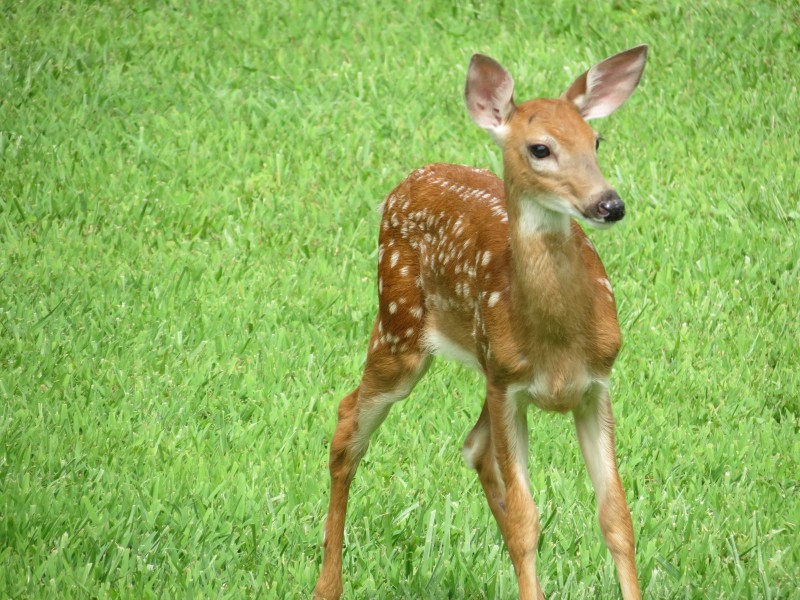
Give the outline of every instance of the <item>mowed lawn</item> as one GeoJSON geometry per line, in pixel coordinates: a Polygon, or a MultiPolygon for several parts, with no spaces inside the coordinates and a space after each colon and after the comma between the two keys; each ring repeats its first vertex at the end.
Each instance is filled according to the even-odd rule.
{"type": "MultiPolygon", "coordinates": [[[[473,51],[493,55],[515,75],[518,99],[557,95],[591,63],[641,42],[651,46],[643,83],[628,104],[608,119],[593,122],[604,137],[600,166],[627,203],[627,219],[611,231],[590,231],[615,287],[624,339],[612,386],[620,470],[633,516],[640,581],[648,598],[796,598],[800,574],[800,179],[800,9],[796,2],[481,2],[141,2],[42,2],[31,0],[0,3],[0,598],[308,598],[318,573],[328,492],[327,451],[339,399],[357,384],[376,305],[377,204],[412,169],[436,160],[502,169],[499,151],[465,114],[462,96],[466,66],[473,51]]],[[[409,399],[397,406],[375,438],[354,483],[346,532],[344,593],[347,598],[515,598],[515,576],[476,476],[461,463],[460,448],[483,403],[483,379],[460,365],[437,362],[409,399]]],[[[596,523],[594,498],[569,417],[531,411],[530,479],[543,524],[537,569],[548,598],[612,598],[619,595],[616,573],[596,523]]]]}

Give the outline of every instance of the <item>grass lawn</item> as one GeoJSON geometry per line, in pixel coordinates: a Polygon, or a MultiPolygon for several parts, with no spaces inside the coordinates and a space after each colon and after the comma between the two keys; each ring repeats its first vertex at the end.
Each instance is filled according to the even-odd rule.
{"type": "MultiPolygon", "coordinates": [[[[621,111],[596,125],[605,138],[600,165],[628,205],[626,221],[610,231],[591,233],[614,284],[624,339],[612,386],[620,470],[633,515],[640,580],[648,598],[795,598],[800,578],[800,178],[800,7],[792,1],[608,2],[302,2],[52,2],[11,0],[0,3],[0,598],[309,598],[321,561],[321,534],[328,498],[327,450],[340,397],[357,384],[376,305],[377,204],[413,168],[435,160],[501,169],[498,149],[467,117],[462,98],[466,64],[476,50],[494,56],[514,74],[519,99],[560,94],[576,75],[601,58],[644,41],[651,47],[643,84],[621,111]]],[[[374,440],[354,483],[346,532],[345,591],[346,598],[514,598],[514,573],[475,474],[463,466],[459,450],[483,403],[483,380],[459,365],[437,362],[409,399],[397,406],[374,440]]],[[[596,524],[594,500],[569,417],[531,413],[531,480],[543,527],[537,567],[546,595],[556,598],[611,598],[619,594],[613,565],[596,524]]]]}

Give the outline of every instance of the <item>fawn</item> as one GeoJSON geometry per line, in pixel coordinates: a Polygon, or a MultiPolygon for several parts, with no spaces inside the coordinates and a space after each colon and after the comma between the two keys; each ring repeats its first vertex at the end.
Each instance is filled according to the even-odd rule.
{"type": "Polygon", "coordinates": [[[330,451],[331,496],[325,528],[324,559],[313,597],[334,600],[340,597],[344,521],[350,485],[371,437],[394,403],[408,396],[436,354],[455,358],[483,372],[486,380],[486,396],[480,416],[464,442],[463,457],[475,469],[512,559],[521,599],[544,598],[535,570],[540,518],[529,489],[527,409],[531,403],[547,411],[572,412],[580,447],[595,491],[601,532],[616,564],[623,598],[641,598],[635,564],[632,522],[617,468],[608,380],[621,342],[614,296],[605,269],[593,245],[572,218],[577,217],[597,227],[607,227],[625,216],[624,204],[599,171],[597,158],[598,136],[586,120],[610,115],[632,95],[644,70],[648,46],[640,45],[608,58],[581,74],[560,98],[513,103],[513,78],[493,59],[476,53],[468,68],[465,96],[469,116],[503,149],[504,180],[485,170],[447,164],[432,164],[414,171],[392,191],[383,205],[378,254],[379,309],[370,338],[364,372],[359,386],[342,399],[330,451]]]}

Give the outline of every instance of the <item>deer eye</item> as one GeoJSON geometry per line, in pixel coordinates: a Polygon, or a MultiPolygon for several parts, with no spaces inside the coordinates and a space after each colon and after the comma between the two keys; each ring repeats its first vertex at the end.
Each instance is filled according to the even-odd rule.
{"type": "Polygon", "coordinates": [[[534,144],[527,147],[531,155],[536,158],[539,159],[545,158],[551,154],[549,149],[546,145],[540,144],[534,144]]]}

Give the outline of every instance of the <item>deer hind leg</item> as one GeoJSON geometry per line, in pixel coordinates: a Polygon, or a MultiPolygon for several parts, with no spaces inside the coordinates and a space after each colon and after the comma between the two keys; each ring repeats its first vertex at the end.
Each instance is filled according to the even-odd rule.
{"type": "Polygon", "coordinates": [[[477,473],[488,503],[501,531],[505,531],[505,486],[502,479],[491,442],[491,436],[488,407],[485,401],[480,416],[476,424],[467,436],[462,451],[462,455],[468,467],[474,469],[477,473]]]}
{"type": "Polygon", "coordinates": [[[488,386],[489,391],[480,416],[475,426],[468,435],[462,453],[468,465],[476,470],[491,510],[497,522],[508,548],[518,581],[520,600],[544,598],[536,574],[535,561],[538,542],[538,511],[530,493],[527,461],[528,443],[526,405],[518,405],[514,399],[508,398],[504,390],[498,390],[488,386]]]}
{"type": "Polygon", "coordinates": [[[341,567],[345,517],[350,486],[359,463],[367,450],[370,438],[387,416],[392,404],[408,396],[414,386],[430,364],[430,356],[418,349],[400,353],[384,343],[372,344],[381,339],[380,322],[378,318],[373,331],[364,373],[359,387],[343,398],[338,408],[338,420],[330,450],[330,462],[331,492],[327,517],[324,529],[324,554],[321,572],[314,591],[314,597],[318,599],[337,600],[342,594],[341,567]]]}
{"type": "Polygon", "coordinates": [[[598,506],[598,518],[605,542],[615,562],[623,598],[627,600],[638,600],[641,596],[636,572],[634,552],[634,539],[631,517],[617,468],[614,437],[614,423],[608,390],[604,387],[588,395],[584,402],[573,413],[579,442],[594,489],[598,506]]]}

